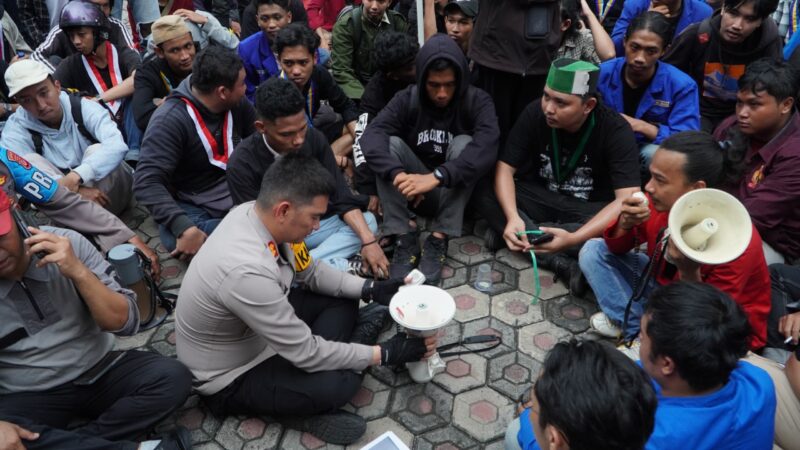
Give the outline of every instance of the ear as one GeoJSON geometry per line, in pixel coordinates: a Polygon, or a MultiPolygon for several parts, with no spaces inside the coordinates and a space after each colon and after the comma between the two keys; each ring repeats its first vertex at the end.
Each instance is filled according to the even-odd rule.
{"type": "Polygon", "coordinates": [[[795,101],[793,97],[789,97],[780,102],[779,105],[779,109],[782,115],[783,114],[790,114],[794,105],[795,101]]]}
{"type": "Polygon", "coordinates": [[[276,218],[280,221],[285,220],[288,214],[289,209],[291,209],[291,204],[287,201],[282,201],[273,207],[273,213],[276,218]]]}
{"type": "Polygon", "coordinates": [[[214,90],[214,92],[218,98],[223,99],[227,99],[228,95],[228,88],[224,86],[220,85],[221,86],[217,86],[214,90]]]}
{"type": "Polygon", "coordinates": [[[691,189],[694,190],[699,189],[703,189],[707,187],[707,185],[705,181],[703,180],[699,180],[693,183],[692,182],[691,189]]]}
{"type": "Polygon", "coordinates": [[[258,119],[254,121],[254,127],[258,133],[263,134],[267,133],[266,132],[265,122],[262,120],[258,119]]]}
{"type": "Polygon", "coordinates": [[[677,373],[677,369],[674,362],[671,357],[667,356],[658,356],[657,361],[661,374],[666,377],[671,376],[677,373]]]}
{"type": "Polygon", "coordinates": [[[292,14],[290,10],[288,13],[287,11],[287,15],[288,21],[290,24],[292,21],[292,14]]]}
{"type": "Polygon", "coordinates": [[[56,90],[60,91],[61,89],[61,84],[59,80],[55,79],[53,79],[54,85],[56,89],[56,90]]]}
{"type": "Polygon", "coordinates": [[[548,444],[548,448],[553,450],[560,449],[568,449],[569,447],[567,442],[560,430],[551,425],[547,425],[544,431],[545,437],[548,444]]]}
{"type": "Polygon", "coordinates": [[[313,52],[312,57],[314,66],[318,64],[318,56],[317,58],[319,47],[317,50],[313,52]]]}
{"type": "Polygon", "coordinates": [[[165,54],[163,50],[160,46],[156,45],[155,47],[154,45],[154,51],[157,56],[161,59],[163,59],[165,55],[165,54]]]}
{"type": "Polygon", "coordinates": [[[561,22],[560,28],[561,32],[565,32],[566,31],[570,28],[572,24],[571,19],[566,19],[561,22]]]}
{"type": "Polygon", "coordinates": [[[597,98],[595,97],[590,97],[584,104],[584,110],[587,115],[596,107],[597,103],[597,98]]]}

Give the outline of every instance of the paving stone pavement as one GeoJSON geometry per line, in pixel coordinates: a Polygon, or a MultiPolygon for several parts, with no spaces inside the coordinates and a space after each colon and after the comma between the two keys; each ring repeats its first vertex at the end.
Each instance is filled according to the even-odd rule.
{"type": "MultiPolygon", "coordinates": [[[[541,271],[542,298],[533,304],[534,277],[530,257],[503,250],[493,253],[486,249],[481,238],[469,233],[461,238],[450,240],[441,286],[454,296],[457,306],[456,318],[440,335],[440,344],[451,343],[468,336],[492,334],[502,337],[502,344],[491,351],[446,358],[447,368],[427,384],[415,384],[407,374],[382,367],[372,368],[366,372],[362,388],[344,409],[363,415],[368,424],[366,436],[346,449],[357,449],[387,430],[391,430],[412,449],[501,449],[506,425],[513,416],[518,396],[528,388],[537,375],[546,352],[556,343],[576,336],[594,338],[588,331],[588,317],[598,309],[594,302],[571,297],[562,283],[553,281],[551,272],[541,271]],[[494,287],[489,293],[480,292],[470,286],[481,263],[491,264],[494,287]]],[[[329,445],[308,434],[283,428],[273,417],[216,417],[207,410],[197,396],[193,395],[181,409],[159,426],[163,431],[179,424],[190,429],[196,449],[341,449],[346,447],[329,445]]],[[[177,292],[187,265],[171,258],[160,244],[157,227],[142,206],[134,206],[122,217],[148,244],[157,249],[162,263],[162,289],[177,292]]],[[[117,347],[126,349],[139,348],[175,357],[174,323],[170,317],[163,325],[129,338],[117,338],[117,347]]],[[[389,338],[396,330],[392,326],[381,338],[389,338]]]]}

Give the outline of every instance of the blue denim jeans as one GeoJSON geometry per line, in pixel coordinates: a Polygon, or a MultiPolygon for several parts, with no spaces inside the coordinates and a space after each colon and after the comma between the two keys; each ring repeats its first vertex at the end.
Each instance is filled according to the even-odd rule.
{"type": "MultiPolygon", "coordinates": [[[[352,229],[339,216],[335,215],[321,221],[319,229],[311,233],[305,240],[313,259],[324,262],[341,271],[346,271],[348,264],[348,259],[360,251],[362,242],[352,229]]],[[[377,232],[377,222],[373,214],[369,212],[363,212],[364,218],[373,234],[377,232]]]]}
{"type": "Polygon", "coordinates": [[[142,130],[139,129],[135,121],[135,117],[132,105],[132,101],[129,97],[125,102],[123,114],[123,124],[126,142],[129,149],[124,156],[124,160],[129,161],[138,161],[143,134],[142,130]]]}
{"type": "MultiPolygon", "coordinates": [[[[624,315],[627,303],[631,296],[635,281],[640,282],[649,259],[646,253],[638,253],[630,252],[620,255],[612,253],[603,239],[591,239],[585,243],[579,254],[579,263],[583,273],[594,292],[601,310],[614,322],[621,326],[624,319],[624,315]]],[[[640,300],[633,303],[625,332],[626,337],[631,337],[639,332],[640,322],[646,300],[655,286],[655,280],[651,279],[646,287],[640,300]]]]}
{"type": "MultiPolygon", "coordinates": [[[[222,218],[214,218],[206,211],[200,207],[189,203],[177,201],[177,205],[181,207],[186,214],[199,229],[208,235],[210,235],[222,220],[222,218]]],[[[175,250],[176,246],[176,238],[166,226],[159,224],[159,233],[161,242],[167,251],[171,252],[175,250]]]]}

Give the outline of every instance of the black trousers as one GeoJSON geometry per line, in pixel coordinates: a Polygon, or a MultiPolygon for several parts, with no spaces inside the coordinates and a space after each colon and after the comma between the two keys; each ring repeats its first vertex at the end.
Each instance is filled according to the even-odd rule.
{"type": "Polygon", "coordinates": [[[769,267],[771,280],[771,301],[772,305],[768,319],[768,324],[767,347],[781,348],[785,348],[784,340],[786,338],[778,332],[778,326],[781,317],[794,311],[787,310],[787,304],[800,300],[800,266],[795,266],[784,264],[774,264],[769,267]]]}
{"type": "MultiPolygon", "coordinates": [[[[333,411],[345,405],[357,392],[361,384],[361,375],[351,370],[335,370],[310,373],[296,367],[289,361],[276,354],[240,376],[224,389],[204,399],[210,410],[217,416],[235,415],[311,415],[333,411]]],[[[330,341],[349,342],[358,312],[358,304],[355,300],[336,298],[295,288],[290,292],[289,300],[297,316],[307,324],[313,334],[330,341]]]]}
{"type": "MultiPolygon", "coordinates": [[[[184,403],[191,391],[191,374],[185,366],[176,360],[150,352],[128,351],[123,358],[95,383],[87,386],[79,386],[69,383],[44,391],[9,394],[0,396],[0,419],[21,425],[42,433],[38,441],[25,443],[28,448],[92,448],[103,443],[108,446],[113,446],[107,441],[132,440],[141,439],[156,425],[184,403]],[[71,431],[62,431],[76,418],[88,418],[90,422],[71,431]],[[43,442],[57,442],[51,446],[37,447],[43,442]]],[[[120,442],[118,448],[129,448],[129,443],[120,442]]]]}
{"type": "MultiPolygon", "coordinates": [[[[574,197],[552,192],[536,183],[522,180],[515,180],[515,189],[517,208],[526,223],[526,228],[530,230],[542,226],[559,227],[571,232],[578,229],[607,205],[603,202],[587,202],[574,197]]],[[[482,180],[476,189],[473,199],[473,205],[481,217],[486,219],[490,227],[501,235],[506,227],[507,221],[495,194],[492,180],[488,178],[482,180]]],[[[571,249],[567,253],[573,256],[577,256],[577,249],[571,249]]]]}
{"type": "Polygon", "coordinates": [[[530,75],[526,76],[497,70],[478,64],[479,78],[478,85],[490,95],[494,102],[500,130],[500,143],[504,143],[511,129],[525,107],[542,95],[546,80],[546,75],[530,75]]]}

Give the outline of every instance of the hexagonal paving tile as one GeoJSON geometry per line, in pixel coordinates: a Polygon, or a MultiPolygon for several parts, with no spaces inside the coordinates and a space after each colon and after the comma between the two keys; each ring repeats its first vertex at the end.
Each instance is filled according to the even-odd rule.
{"type": "Polygon", "coordinates": [[[529,268],[533,265],[529,253],[518,252],[509,250],[508,248],[504,248],[496,252],[496,260],[505,264],[516,270],[521,270],[529,268]]]}
{"type": "Polygon", "coordinates": [[[488,375],[488,385],[513,400],[519,399],[519,395],[531,387],[532,383],[537,377],[541,369],[541,363],[530,357],[520,352],[513,352],[494,358],[489,361],[488,375]]]}
{"type": "Polygon", "coordinates": [[[346,450],[358,450],[382,434],[387,431],[391,431],[404,443],[411,449],[415,436],[400,424],[388,417],[384,417],[367,423],[367,429],[364,435],[356,442],[348,446],[346,450]]]}
{"type": "Polygon", "coordinates": [[[469,286],[460,286],[447,291],[454,297],[456,305],[456,310],[455,319],[461,323],[487,316],[489,313],[489,297],[485,294],[478,291],[469,286]]]}
{"type": "Polygon", "coordinates": [[[215,440],[226,449],[233,450],[241,449],[244,445],[244,440],[240,434],[236,431],[239,429],[241,420],[238,417],[230,416],[223,421],[222,425],[215,435],[215,440]]]}
{"type": "Polygon", "coordinates": [[[343,450],[344,446],[329,444],[317,438],[311,434],[289,429],[284,432],[279,448],[289,450],[343,450]]]}
{"type": "Polygon", "coordinates": [[[344,409],[362,416],[366,420],[370,420],[384,416],[387,412],[390,394],[391,392],[389,387],[372,376],[368,374],[364,378],[362,385],[358,392],[344,409]]]}
{"type": "Polygon", "coordinates": [[[544,320],[540,303],[531,304],[531,295],[517,290],[493,297],[491,301],[491,315],[515,327],[522,326],[544,320]]]}
{"type": "MultiPolygon", "coordinates": [[[[561,296],[567,294],[568,290],[561,281],[553,283],[553,273],[545,270],[539,270],[539,277],[541,288],[540,300],[545,300],[561,296]]],[[[520,290],[532,295],[535,293],[535,287],[533,275],[533,267],[523,270],[519,274],[519,281],[518,285],[520,290]]]]}
{"type": "Polygon", "coordinates": [[[391,409],[391,417],[402,424],[410,431],[415,434],[420,434],[444,425],[450,422],[450,414],[453,404],[453,396],[431,382],[424,384],[414,384],[401,387],[396,391],[391,409]]]}
{"type": "MultiPolygon", "coordinates": [[[[265,422],[266,426],[260,437],[248,440],[244,446],[244,450],[264,450],[279,449],[278,445],[284,430],[280,424],[273,422],[265,422]]],[[[243,435],[249,431],[247,429],[243,430],[240,423],[239,434],[243,435]]],[[[246,419],[249,420],[261,420],[259,419],[246,419]]]]}
{"type": "Polygon", "coordinates": [[[451,425],[446,427],[437,429],[424,434],[417,437],[415,441],[414,450],[468,450],[480,448],[479,444],[467,434],[451,425]]]}
{"type": "Polygon", "coordinates": [[[492,260],[495,256],[484,247],[482,239],[472,236],[467,236],[451,240],[449,241],[448,256],[466,265],[471,265],[486,261],[492,260]]]}
{"type": "Polygon", "coordinates": [[[476,354],[466,354],[461,356],[446,358],[446,369],[434,377],[433,381],[448,392],[455,394],[480,386],[484,385],[486,381],[486,369],[487,363],[486,359],[476,354]]]}
{"type": "Polygon", "coordinates": [[[589,319],[591,315],[598,311],[597,305],[589,301],[571,295],[567,295],[563,297],[544,302],[545,316],[548,320],[575,333],[583,332],[589,328],[589,319]]]}
{"type": "MultiPolygon", "coordinates": [[[[482,264],[490,264],[491,268],[492,282],[492,287],[486,294],[493,296],[515,289],[517,285],[517,271],[504,264],[497,262],[488,262],[482,264]]],[[[473,287],[476,280],[480,265],[474,265],[469,268],[469,278],[468,285],[473,287]]]]}
{"type": "MultiPolygon", "coordinates": [[[[464,324],[463,338],[479,335],[495,335],[501,337],[502,343],[497,347],[479,354],[485,358],[491,358],[515,350],[517,341],[514,328],[495,318],[484,318],[464,324]]],[[[469,349],[478,350],[486,347],[487,345],[479,344],[469,346],[469,349]]],[[[459,351],[465,348],[458,348],[459,351]]]]}
{"type": "Polygon", "coordinates": [[[467,274],[468,268],[456,260],[451,258],[447,258],[442,270],[441,281],[441,287],[444,289],[449,289],[453,287],[465,284],[467,279],[467,274]]]}
{"type": "Polygon", "coordinates": [[[529,355],[538,360],[543,361],[548,351],[559,341],[571,338],[572,334],[565,330],[556,326],[549,322],[545,321],[526,326],[519,331],[519,350],[529,355]]]}
{"type": "Polygon", "coordinates": [[[454,401],[453,420],[454,424],[471,436],[481,442],[487,442],[504,435],[507,425],[513,417],[514,407],[511,401],[506,397],[487,387],[482,387],[477,389],[457,395],[454,401]]]}

